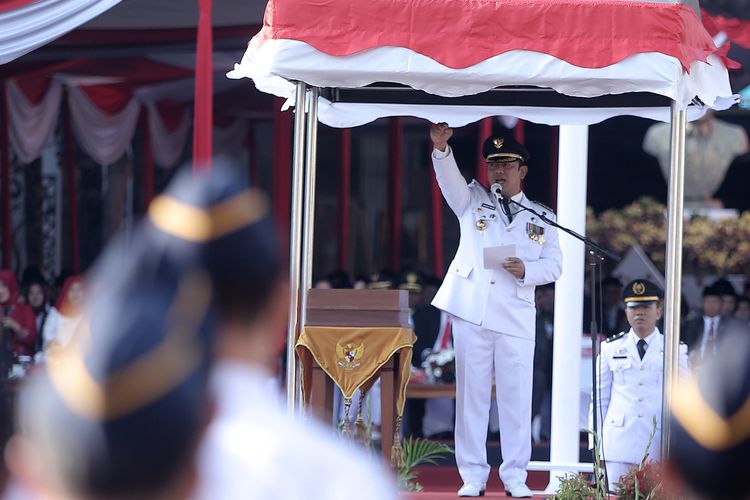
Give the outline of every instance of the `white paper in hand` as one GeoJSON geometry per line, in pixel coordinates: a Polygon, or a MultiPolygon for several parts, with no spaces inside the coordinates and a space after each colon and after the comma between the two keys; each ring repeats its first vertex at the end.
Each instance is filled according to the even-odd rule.
{"type": "Polygon", "coordinates": [[[516,256],[516,244],[510,244],[508,245],[503,245],[491,247],[485,247],[483,250],[484,254],[483,257],[485,269],[502,269],[502,265],[508,258],[516,256]]]}

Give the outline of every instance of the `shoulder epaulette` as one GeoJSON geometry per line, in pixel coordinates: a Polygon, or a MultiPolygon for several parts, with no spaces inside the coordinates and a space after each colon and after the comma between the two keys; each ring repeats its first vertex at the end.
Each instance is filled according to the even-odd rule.
{"type": "Polygon", "coordinates": [[[540,201],[532,200],[532,202],[540,206],[548,211],[553,214],[555,214],[554,210],[544,204],[539,202],[540,201]]]}
{"type": "Polygon", "coordinates": [[[627,332],[622,332],[620,333],[607,339],[606,340],[607,343],[617,340],[623,337],[627,332]]]}

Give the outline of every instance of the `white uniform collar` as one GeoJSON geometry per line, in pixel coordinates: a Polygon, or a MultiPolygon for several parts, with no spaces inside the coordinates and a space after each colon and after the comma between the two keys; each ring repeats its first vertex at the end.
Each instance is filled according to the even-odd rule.
{"type": "Polygon", "coordinates": [[[523,191],[520,191],[520,192],[509,198],[512,200],[516,202],[520,202],[524,197],[524,195],[523,191]]]}
{"type": "MultiPolygon", "coordinates": [[[[653,340],[657,337],[654,336],[659,333],[659,329],[655,327],[653,332],[643,339],[647,342],[647,346],[650,346],[653,340]]],[[[636,334],[631,327],[629,333],[634,343],[638,344],[637,343],[641,338],[636,334]]]]}

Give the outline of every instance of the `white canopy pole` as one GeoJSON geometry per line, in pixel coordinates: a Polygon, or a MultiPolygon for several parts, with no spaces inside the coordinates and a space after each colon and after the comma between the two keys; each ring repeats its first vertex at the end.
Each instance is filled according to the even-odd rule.
{"type": "Polygon", "coordinates": [[[294,131],[293,169],[292,186],[292,201],[290,227],[289,268],[289,282],[290,296],[286,364],[286,382],[288,410],[291,414],[295,414],[297,393],[297,361],[294,348],[299,328],[300,284],[300,262],[302,219],[303,183],[305,152],[305,105],[306,83],[297,81],[296,88],[296,97],[294,131]]]}
{"type": "MultiPolygon", "coordinates": [[[[560,232],[560,245],[562,252],[562,274],[556,285],[554,314],[552,413],[550,459],[551,465],[559,463],[578,463],[580,443],[579,435],[580,409],[581,347],[585,249],[583,243],[560,232]]],[[[559,147],[557,209],[557,222],[581,234],[585,234],[586,218],[586,190],[588,147],[588,127],[579,125],[564,125],[559,127],[559,147]]],[[[546,491],[555,492],[559,483],[557,476],[576,470],[561,470],[550,472],[550,481],[546,491]]]]}
{"type": "Polygon", "coordinates": [[[665,337],[664,348],[663,404],[662,411],[662,432],[661,437],[662,457],[669,456],[670,409],[673,387],[677,380],[679,365],[679,346],[682,267],[683,206],[684,198],[684,170],[686,111],[679,108],[673,101],[671,117],[671,145],[669,186],[667,216],[666,276],[664,333],[665,337]]]}
{"type": "Polygon", "coordinates": [[[307,293],[312,285],[313,249],[315,213],[316,175],[316,165],[318,118],[318,99],[319,91],[318,87],[311,87],[310,98],[307,103],[306,165],[304,183],[304,200],[303,239],[301,265],[301,279],[300,326],[304,325],[306,321],[307,293]]]}

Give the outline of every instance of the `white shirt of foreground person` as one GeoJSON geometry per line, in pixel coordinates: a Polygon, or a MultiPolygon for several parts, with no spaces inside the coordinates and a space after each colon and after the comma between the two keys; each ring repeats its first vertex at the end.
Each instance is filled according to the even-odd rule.
{"type": "Polygon", "coordinates": [[[278,388],[268,375],[258,369],[242,363],[222,362],[215,368],[212,383],[217,405],[216,414],[209,427],[200,451],[200,468],[196,499],[289,500],[350,500],[354,498],[368,500],[385,500],[397,498],[396,482],[386,469],[363,451],[334,436],[333,430],[311,421],[296,421],[291,418],[280,401],[278,388]]]}
{"type": "MultiPolygon", "coordinates": [[[[444,151],[433,150],[433,164],[439,186],[446,201],[457,217],[460,225],[459,247],[432,305],[454,316],[453,336],[456,359],[456,460],[464,485],[471,483],[483,491],[489,475],[486,448],[493,376],[495,380],[503,462],[499,474],[507,490],[524,491],[531,451],[531,403],[535,325],[535,286],[555,281],[560,275],[562,255],[559,246],[557,230],[534,215],[511,204],[512,222],[508,221],[496,199],[476,180],[467,185],[456,164],[449,145],[444,151]],[[506,269],[484,269],[483,248],[509,244],[516,245],[516,257],[522,260],[525,268],[523,279],[517,279],[506,269]]],[[[513,199],[553,219],[551,210],[530,200],[521,191],[513,199]]]]}
{"type": "MultiPolygon", "coordinates": [[[[653,427],[653,422],[656,417],[656,430],[649,452],[649,460],[660,460],[661,422],[664,355],[664,338],[657,328],[644,339],[647,346],[642,360],[639,355],[637,345],[639,338],[631,328],[628,332],[612,338],[601,344],[601,352],[597,368],[597,393],[600,409],[598,417],[601,424],[601,446],[611,488],[629,468],[639,464],[644,455],[653,427]]],[[[688,374],[687,346],[681,343],[679,349],[679,372],[681,378],[688,374]]]]}

